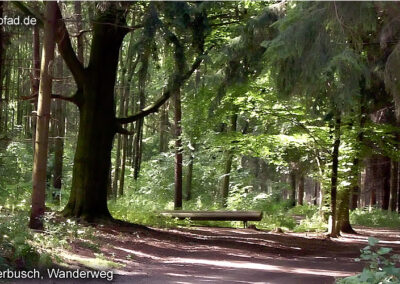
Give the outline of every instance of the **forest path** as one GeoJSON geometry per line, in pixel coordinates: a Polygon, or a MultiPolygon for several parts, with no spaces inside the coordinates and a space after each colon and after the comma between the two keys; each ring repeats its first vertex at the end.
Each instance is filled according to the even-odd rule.
{"type": "MultiPolygon", "coordinates": [[[[327,239],[322,235],[311,233],[287,233],[283,234],[247,229],[215,228],[205,227],[170,229],[155,229],[151,231],[139,231],[132,228],[108,227],[99,228],[97,235],[100,253],[108,259],[124,265],[115,270],[113,283],[286,283],[333,283],[335,278],[349,276],[361,271],[363,265],[353,260],[360,255],[360,249],[367,245],[368,236],[375,236],[382,240],[382,245],[394,248],[396,253],[400,253],[400,231],[386,229],[356,228],[360,234],[355,236],[347,235],[334,240],[327,239]]],[[[94,251],[76,242],[69,253],[88,259],[96,257],[94,251]]],[[[53,280],[43,280],[39,283],[101,283],[97,280],[87,281],[57,281],[53,280]]],[[[71,261],[70,265],[77,267],[83,267],[77,261],[71,261]]]]}

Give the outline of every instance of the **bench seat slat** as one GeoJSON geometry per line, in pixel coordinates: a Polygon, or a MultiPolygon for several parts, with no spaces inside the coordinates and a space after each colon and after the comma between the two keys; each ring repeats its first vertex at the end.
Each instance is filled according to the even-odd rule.
{"type": "Polygon", "coordinates": [[[181,211],[175,210],[177,211],[165,211],[161,212],[162,216],[179,218],[180,219],[190,218],[192,220],[199,220],[222,221],[260,221],[262,218],[262,212],[258,211],[181,211]]]}

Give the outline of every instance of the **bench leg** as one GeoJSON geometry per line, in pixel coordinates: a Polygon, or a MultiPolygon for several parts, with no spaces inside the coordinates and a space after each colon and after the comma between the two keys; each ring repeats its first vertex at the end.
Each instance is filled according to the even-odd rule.
{"type": "Polygon", "coordinates": [[[244,228],[246,229],[248,226],[247,221],[243,221],[244,228]]]}

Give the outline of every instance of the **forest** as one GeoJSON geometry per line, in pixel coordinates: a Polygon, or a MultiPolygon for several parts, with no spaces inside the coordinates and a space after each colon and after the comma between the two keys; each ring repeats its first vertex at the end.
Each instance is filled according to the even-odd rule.
{"type": "Polygon", "coordinates": [[[54,283],[62,281],[136,283],[400,283],[400,6],[398,2],[298,1],[98,1],[0,1],[0,281],[54,283]]]}

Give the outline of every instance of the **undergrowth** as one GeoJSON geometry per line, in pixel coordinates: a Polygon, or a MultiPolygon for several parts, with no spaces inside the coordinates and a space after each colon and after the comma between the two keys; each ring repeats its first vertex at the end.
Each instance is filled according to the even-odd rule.
{"type": "Polygon", "coordinates": [[[400,215],[396,212],[385,211],[380,209],[373,209],[370,211],[366,209],[357,209],[352,211],[350,216],[350,220],[352,224],[371,227],[379,227],[400,228],[400,215]]]}

